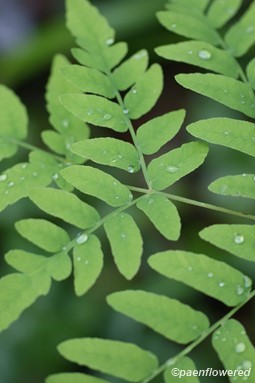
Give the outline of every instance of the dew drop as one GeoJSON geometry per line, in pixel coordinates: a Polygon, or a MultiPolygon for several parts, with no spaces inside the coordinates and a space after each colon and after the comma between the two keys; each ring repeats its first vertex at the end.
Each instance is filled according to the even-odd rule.
{"type": "Polygon", "coordinates": [[[119,199],[120,197],[119,196],[115,196],[115,199],[119,199]]]}
{"type": "Polygon", "coordinates": [[[8,177],[7,174],[3,174],[1,175],[0,176],[0,181],[4,181],[7,180],[8,177]]]}
{"type": "Polygon", "coordinates": [[[81,257],[77,257],[76,259],[78,262],[81,261],[81,257]]]}
{"type": "Polygon", "coordinates": [[[175,173],[180,169],[178,167],[174,166],[168,166],[166,170],[167,170],[167,172],[171,173],[175,173]]]}
{"type": "Polygon", "coordinates": [[[117,162],[117,159],[114,159],[110,162],[115,163],[117,162]]]}
{"type": "Polygon", "coordinates": [[[105,42],[106,45],[109,46],[113,44],[114,43],[114,39],[112,38],[108,38],[105,42]]]}
{"type": "Polygon", "coordinates": [[[8,193],[9,195],[9,191],[7,190],[3,193],[7,195],[8,193]]]}
{"type": "Polygon", "coordinates": [[[222,342],[225,342],[227,340],[224,336],[224,338],[222,338],[222,342]]]}
{"type": "Polygon", "coordinates": [[[241,104],[245,104],[245,101],[243,100],[242,99],[241,104]]]}
{"type": "Polygon", "coordinates": [[[37,172],[33,172],[33,176],[35,177],[39,175],[38,174],[37,172]]]}
{"type": "Polygon", "coordinates": [[[193,53],[192,49],[191,51],[190,49],[188,52],[189,55],[192,55],[193,53]]]}
{"type": "Polygon", "coordinates": [[[250,105],[252,106],[250,107],[255,108],[255,104],[254,103],[250,105]]]}
{"type": "Polygon", "coordinates": [[[236,292],[238,296],[243,295],[244,291],[244,288],[243,287],[239,285],[240,286],[237,286],[236,292]]]}
{"type": "Polygon", "coordinates": [[[88,239],[88,238],[87,234],[82,234],[78,236],[76,240],[76,243],[79,244],[84,244],[88,239]]]}
{"type": "Polygon", "coordinates": [[[247,288],[251,286],[252,284],[252,283],[251,279],[246,276],[243,277],[244,281],[244,286],[247,288]]]}
{"type": "Polygon", "coordinates": [[[190,272],[194,269],[190,266],[188,268],[189,273],[190,272]]]}
{"type": "Polygon", "coordinates": [[[247,175],[248,174],[244,173],[243,172],[242,177],[246,177],[247,175]]]}
{"type": "Polygon", "coordinates": [[[243,360],[242,366],[244,370],[249,369],[253,366],[252,365],[251,361],[247,360],[245,360],[244,362],[243,360]]]}
{"type": "Polygon", "coordinates": [[[237,244],[242,244],[244,241],[244,236],[239,234],[236,234],[234,238],[234,242],[237,244]]]}
{"type": "Polygon", "coordinates": [[[22,170],[23,169],[26,169],[28,165],[28,164],[25,163],[21,165],[22,170]]]}
{"type": "Polygon", "coordinates": [[[117,186],[118,184],[115,180],[113,183],[114,186],[117,186]]]}
{"type": "Polygon", "coordinates": [[[62,121],[62,124],[64,128],[68,128],[69,124],[69,121],[66,119],[62,121]]]}
{"type": "Polygon", "coordinates": [[[63,246],[62,248],[62,252],[63,250],[64,252],[67,250],[67,246],[63,246]]]}
{"type": "Polygon", "coordinates": [[[25,179],[25,177],[23,175],[20,179],[20,181],[24,181],[25,179]]]}
{"type": "Polygon", "coordinates": [[[224,287],[225,285],[225,283],[224,282],[220,282],[219,285],[219,287],[224,287]]]}
{"type": "Polygon", "coordinates": [[[245,351],[246,347],[246,345],[242,342],[238,343],[235,347],[235,350],[237,353],[241,353],[245,351]]]}
{"type": "Polygon", "coordinates": [[[246,28],[246,32],[248,33],[252,33],[254,30],[254,26],[249,26],[246,28]]]}
{"type": "Polygon", "coordinates": [[[59,176],[56,172],[54,175],[53,173],[52,179],[56,180],[60,177],[59,176]]]}
{"type": "Polygon", "coordinates": [[[154,202],[153,198],[150,198],[148,202],[149,205],[153,203],[154,202]]]}
{"type": "Polygon", "coordinates": [[[129,165],[131,166],[128,166],[128,169],[127,169],[129,173],[134,173],[134,169],[135,170],[133,166],[129,165]]]}
{"type": "Polygon", "coordinates": [[[226,89],[224,89],[224,93],[227,94],[228,92],[228,90],[226,89]]]}
{"type": "Polygon", "coordinates": [[[103,116],[103,120],[105,121],[109,121],[112,117],[112,115],[110,114],[106,114],[103,116]]]}
{"type": "Polygon", "coordinates": [[[224,135],[226,135],[226,136],[230,134],[230,132],[228,131],[224,131],[224,135]]]}
{"type": "Polygon", "coordinates": [[[93,110],[91,109],[89,109],[87,113],[87,115],[91,116],[93,114],[93,110]]]}
{"type": "Polygon", "coordinates": [[[125,233],[121,233],[121,238],[124,238],[122,239],[126,238],[126,234],[125,233]]]}
{"type": "Polygon", "coordinates": [[[136,94],[137,93],[137,89],[135,88],[133,88],[132,91],[133,94],[136,94]]]}
{"type": "Polygon", "coordinates": [[[12,181],[8,183],[8,187],[12,187],[16,184],[12,181]]]}
{"type": "Polygon", "coordinates": [[[123,112],[124,114],[128,114],[129,113],[129,109],[125,108],[124,107],[123,112]]]}
{"type": "Polygon", "coordinates": [[[206,50],[200,50],[198,53],[198,57],[204,60],[210,60],[212,56],[210,52],[206,50]]]}
{"type": "Polygon", "coordinates": [[[214,274],[211,272],[208,273],[208,278],[213,278],[214,274]]]}
{"type": "Polygon", "coordinates": [[[177,26],[174,22],[171,26],[174,30],[177,26]]]}
{"type": "Polygon", "coordinates": [[[117,158],[121,160],[122,158],[123,160],[123,156],[122,155],[118,155],[117,158]]]}
{"type": "Polygon", "coordinates": [[[85,265],[88,265],[89,263],[89,261],[87,259],[85,262],[85,265]]]}

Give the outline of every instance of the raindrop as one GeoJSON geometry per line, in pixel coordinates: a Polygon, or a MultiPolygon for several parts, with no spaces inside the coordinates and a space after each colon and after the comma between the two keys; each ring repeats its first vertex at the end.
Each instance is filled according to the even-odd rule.
{"type": "Polygon", "coordinates": [[[171,26],[174,30],[177,26],[174,22],[171,26]]]}
{"type": "Polygon", "coordinates": [[[115,180],[113,183],[114,186],[117,186],[118,184],[115,180]]]}
{"type": "Polygon", "coordinates": [[[225,283],[224,282],[220,282],[219,285],[219,287],[224,287],[225,285],[225,283]]]}
{"type": "Polygon", "coordinates": [[[105,44],[109,46],[113,44],[114,43],[114,39],[112,38],[108,38],[105,42],[105,44]]]}
{"type": "Polygon", "coordinates": [[[7,194],[5,195],[9,194],[9,192],[7,189],[4,194],[7,194]]]}
{"type": "Polygon", "coordinates": [[[242,98],[244,98],[244,95],[242,94],[239,96],[242,98]]]}
{"type": "Polygon", "coordinates": [[[251,279],[246,276],[243,277],[244,281],[244,286],[247,288],[251,286],[252,284],[252,283],[251,279]]]}
{"type": "Polygon", "coordinates": [[[93,114],[93,110],[91,109],[89,109],[87,113],[88,116],[89,114],[89,116],[93,114]]]}
{"type": "Polygon", "coordinates": [[[109,121],[112,117],[112,115],[110,114],[106,114],[103,116],[103,120],[105,121],[109,121]]]}
{"type": "Polygon", "coordinates": [[[51,177],[55,180],[57,180],[59,177],[60,176],[56,173],[51,177]]]}
{"type": "Polygon", "coordinates": [[[85,262],[85,265],[88,265],[89,263],[89,261],[87,259],[85,262]]]}
{"type": "Polygon", "coordinates": [[[12,187],[16,184],[15,183],[11,181],[11,182],[8,183],[8,187],[12,187]]]}
{"type": "Polygon", "coordinates": [[[245,351],[246,347],[246,345],[242,342],[238,343],[235,347],[235,350],[237,353],[241,353],[245,351]]]}
{"type": "Polygon", "coordinates": [[[115,196],[115,199],[119,199],[120,197],[119,196],[115,196]]]}
{"type": "Polygon", "coordinates": [[[134,169],[135,170],[133,166],[129,165],[131,166],[128,166],[128,169],[127,169],[129,173],[134,173],[134,169]]]}
{"type": "Polygon", "coordinates": [[[62,124],[64,128],[68,128],[69,124],[69,121],[65,119],[65,120],[62,121],[62,124]]]}
{"type": "Polygon", "coordinates": [[[194,269],[190,266],[188,268],[189,273],[190,272],[194,269]]]}
{"type": "Polygon", "coordinates": [[[123,156],[122,155],[118,155],[117,158],[121,160],[122,158],[123,160],[123,156]]]}
{"type": "Polygon", "coordinates": [[[225,94],[229,92],[228,91],[227,89],[224,89],[224,92],[225,94]]]}
{"type": "Polygon", "coordinates": [[[242,99],[241,104],[245,104],[245,101],[243,100],[242,99]]]}
{"type": "Polygon", "coordinates": [[[244,236],[242,235],[236,234],[234,238],[234,242],[237,244],[242,244],[244,241],[244,236]]]}
{"type": "Polygon", "coordinates": [[[243,360],[242,366],[244,370],[249,369],[253,366],[252,365],[251,361],[247,360],[245,360],[244,362],[243,360]]]}
{"type": "Polygon", "coordinates": [[[117,162],[117,159],[114,159],[110,162],[115,163],[117,162]]]}
{"type": "Polygon", "coordinates": [[[76,243],[79,244],[84,244],[88,239],[88,238],[87,234],[82,234],[78,236],[76,240],[76,243]]]}
{"type": "Polygon", "coordinates": [[[25,177],[23,175],[20,179],[20,181],[24,181],[25,179],[25,177]]]}
{"type": "Polygon", "coordinates": [[[122,233],[121,234],[121,238],[124,238],[122,239],[126,238],[126,234],[122,233]]]}
{"type": "Polygon", "coordinates": [[[8,178],[7,174],[4,174],[0,175],[0,181],[4,181],[8,178]]]}
{"type": "Polygon", "coordinates": [[[224,338],[222,338],[222,342],[225,342],[227,340],[224,336],[224,338]]]}
{"type": "Polygon", "coordinates": [[[128,114],[129,113],[129,109],[125,108],[124,107],[123,112],[124,114],[128,114]]]}
{"type": "Polygon", "coordinates": [[[35,177],[39,175],[38,174],[37,172],[33,172],[33,176],[35,177]]]}
{"type": "Polygon", "coordinates": [[[194,324],[190,327],[194,330],[197,330],[198,328],[199,327],[195,324],[194,324]]]}
{"type": "Polygon", "coordinates": [[[193,53],[192,49],[191,51],[190,49],[188,52],[189,55],[192,55],[193,53]]]}
{"type": "Polygon", "coordinates": [[[22,170],[23,169],[26,169],[28,165],[28,164],[25,163],[21,165],[22,170]]]}
{"type": "Polygon", "coordinates": [[[252,105],[251,103],[251,107],[254,108],[255,106],[254,102],[252,105]]]}
{"type": "Polygon", "coordinates": [[[210,60],[212,56],[210,52],[206,50],[200,50],[198,53],[199,58],[203,59],[204,60],[210,60]]]}
{"type": "Polygon", "coordinates": [[[229,135],[231,133],[228,131],[224,131],[224,135],[229,135]]]}
{"type": "Polygon", "coordinates": [[[171,173],[175,173],[180,169],[178,167],[174,166],[168,166],[166,170],[167,170],[167,172],[171,173]]]}
{"type": "Polygon", "coordinates": [[[248,175],[245,173],[243,173],[242,176],[245,177],[248,175]]]}
{"type": "Polygon", "coordinates": [[[215,275],[211,272],[208,273],[208,278],[211,278],[215,275]]]}
{"type": "Polygon", "coordinates": [[[153,203],[154,202],[153,198],[150,198],[148,202],[149,205],[153,203]]]}
{"type": "Polygon", "coordinates": [[[246,32],[248,33],[252,33],[254,30],[254,26],[249,26],[246,28],[246,32]]]}
{"type": "Polygon", "coordinates": [[[78,262],[81,261],[81,257],[77,257],[77,260],[78,262]]]}
{"type": "Polygon", "coordinates": [[[135,88],[133,88],[132,91],[133,94],[136,94],[137,93],[137,89],[135,88]]]}
{"type": "Polygon", "coordinates": [[[244,291],[244,288],[243,287],[239,285],[239,287],[238,285],[236,291],[237,295],[241,296],[239,295],[243,295],[244,291]]]}

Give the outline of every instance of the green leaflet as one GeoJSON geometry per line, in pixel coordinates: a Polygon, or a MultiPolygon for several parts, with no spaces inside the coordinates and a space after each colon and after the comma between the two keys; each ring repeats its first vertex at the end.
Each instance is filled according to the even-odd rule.
{"type": "Polygon", "coordinates": [[[114,260],[120,273],[124,275],[128,279],[132,279],[137,272],[140,266],[143,249],[143,241],[141,236],[140,231],[133,218],[129,214],[125,213],[121,213],[115,215],[107,220],[104,225],[105,230],[110,243],[111,248],[114,260]]]}
{"type": "Polygon", "coordinates": [[[62,75],[77,88],[84,92],[91,93],[103,96],[107,98],[115,98],[115,89],[112,83],[108,77],[104,74],[96,69],[90,68],[85,67],[77,65],[71,65],[64,67],[61,71],[62,75]]]}
{"type": "MultiPolygon", "coordinates": [[[[180,361],[167,368],[164,373],[164,382],[167,383],[175,383],[179,382],[180,383],[180,379],[181,379],[181,383],[198,383],[200,382],[199,378],[195,375],[195,371],[193,370],[197,370],[196,366],[192,359],[188,357],[183,357],[180,361]],[[184,376],[173,376],[172,372],[174,367],[175,368],[179,369],[177,370],[185,371],[186,375],[184,376]]],[[[182,371],[178,373],[182,374],[182,371]]]]}
{"type": "Polygon", "coordinates": [[[89,289],[95,282],[100,274],[103,267],[103,255],[100,242],[96,236],[92,235],[88,237],[84,234],[77,238],[78,245],[75,246],[73,251],[74,273],[74,282],[75,292],[78,297],[86,293],[89,289]],[[79,244],[79,239],[83,243],[79,244]]]}
{"type": "Polygon", "coordinates": [[[94,377],[90,375],[78,373],[58,373],[60,374],[55,374],[50,376],[46,379],[45,383],[94,383],[109,383],[111,382],[98,378],[94,377]]]}
{"type": "Polygon", "coordinates": [[[180,129],[183,122],[186,114],[185,110],[181,109],[181,110],[170,112],[155,118],[154,118],[140,126],[137,131],[137,138],[142,151],[145,154],[153,154],[157,152],[162,146],[168,142],[177,134],[180,129]]]}
{"type": "Polygon", "coordinates": [[[241,258],[254,262],[255,260],[254,248],[255,244],[255,229],[253,225],[248,225],[234,224],[230,225],[224,224],[219,224],[210,226],[202,230],[199,234],[201,238],[211,243],[216,246],[229,252],[241,258]]]}
{"type": "Polygon", "coordinates": [[[252,59],[249,63],[247,67],[247,74],[248,80],[253,89],[255,89],[255,59],[252,59]]]}
{"type": "Polygon", "coordinates": [[[37,246],[49,252],[55,253],[61,251],[68,244],[70,240],[68,235],[65,230],[50,222],[43,219],[25,219],[19,221],[15,223],[15,227],[19,234],[23,237],[37,246]]]}
{"type": "Polygon", "coordinates": [[[219,194],[232,196],[239,197],[255,199],[255,174],[241,174],[243,175],[230,176],[222,177],[216,180],[209,185],[208,189],[213,192],[219,194]]]}
{"type": "Polygon", "coordinates": [[[249,122],[227,118],[214,118],[210,119],[198,121],[187,126],[187,131],[197,138],[202,139],[211,143],[220,145],[231,148],[250,155],[255,157],[255,124],[249,122]]]}
{"type": "Polygon", "coordinates": [[[239,74],[240,69],[235,59],[226,51],[222,50],[202,41],[190,41],[186,42],[182,42],[177,44],[172,44],[159,47],[155,49],[155,50],[158,55],[167,59],[179,62],[183,62],[207,69],[227,76],[237,78],[239,74]]]}
{"type": "Polygon", "coordinates": [[[250,6],[240,20],[235,23],[228,31],[225,36],[225,40],[229,48],[233,54],[237,57],[244,55],[251,47],[255,42],[255,28],[254,24],[255,12],[255,4],[252,2],[250,6]]]}
{"type": "Polygon", "coordinates": [[[81,141],[73,145],[71,149],[73,153],[77,154],[82,157],[93,161],[101,164],[116,167],[125,170],[131,173],[136,172],[140,169],[140,162],[139,155],[135,147],[131,144],[127,142],[113,138],[108,137],[106,138],[98,138],[87,140],[81,141]]]}
{"type": "Polygon", "coordinates": [[[137,206],[140,209],[145,213],[154,225],[159,232],[169,240],[178,240],[179,236],[180,236],[181,224],[180,218],[178,212],[174,204],[163,195],[157,194],[153,194],[151,195],[147,195],[138,201],[137,206]]]}
{"type": "Polygon", "coordinates": [[[103,98],[99,96],[89,95],[71,94],[67,94],[60,97],[61,103],[73,114],[82,120],[97,126],[109,128],[119,132],[124,132],[128,130],[127,119],[123,111],[120,106],[116,103],[103,98]]]}
{"type": "Polygon", "coordinates": [[[111,206],[116,207],[124,205],[130,203],[133,197],[128,188],[122,184],[112,176],[98,169],[92,167],[75,165],[76,166],[71,166],[61,171],[62,176],[71,184],[76,188],[82,192],[96,197],[104,201],[111,206]]]}
{"type": "Polygon", "coordinates": [[[100,219],[98,212],[93,207],[82,201],[75,195],[70,193],[66,191],[49,188],[36,188],[31,191],[29,196],[32,201],[41,209],[47,213],[54,216],[59,218],[77,227],[82,229],[86,229],[90,227],[95,225],[100,219]]]}
{"type": "Polygon", "coordinates": [[[1,128],[0,137],[0,160],[13,156],[17,150],[17,145],[15,141],[21,140],[25,138],[27,134],[27,130],[28,120],[27,113],[25,108],[17,96],[10,89],[3,85],[0,85],[0,124],[1,128]]]}
{"type": "Polygon", "coordinates": [[[150,178],[152,182],[152,187],[157,190],[163,190],[177,181],[181,178],[190,173],[202,164],[208,152],[208,147],[202,143],[198,142],[191,142],[169,152],[151,161],[148,167],[148,173],[150,178]]]}
{"type": "Polygon", "coordinates": [[[253,92],[249,84],[227,77],[220,75],[195,73],[197,74],[180,74],[175,77],[177,82],[184,87],[198,93],[211,98],[214,100],[219,102],[250,117],[255,117],[255,101],[253,92]]]}
{"type": "Polygon", "coordinates": [[[52,130],[46,130],[42,132],[41,136],[44,143],[54,152],[61,155],[65,155],[66,151],[66,148],[64,136],[52,130]]]}
{"type": "Polygon", "coordinates": [[[149,258],[149,265],[155,270],[166,277],[171,278],[184,283],[224,303],[229,306],[233,306],[237,305],[245,299],[250,292],[251,280],[240,272],[227,264],[210,258],[202,254],[197,254],[184,251],[164,251],[166,252],[157,253],[149,258]]]}
{"type": "Polygon", "coordinates": [[[194,17],[189,14],[180,13],[168,11],[162,11],[157,13],[158,19],[163,26],[167,29],[179,35],[192,39],[205,41],[213,45],[219,45],[220,39],[216,31],[207,23],[205,19],[194,17]]]}
{"type": "Polygon", "coordinates": [[[80,339],[74,339],[63,342],[58,347],[59,352],[67,359],[69,360],[88,367],[126,380],[130,382],[138,382],[151,374],[158,366],[157,358],[151,353],[140,348],[133,344],[105,339],[91,338],[82,338],[80,339]]]}
{"type": "Polygon", "coordinates": [[[124,102],[128,116],[132,119],[137,119],[149,112],[156,103],[162,91],[163,87],[163,73],[161,67],[157,64],[153,64],[141,77],[136,83],[132,89],[127,93],[124,99],[124,102]]]}
{"type": "Polygon", "coordinates": [[[137,82],[144,73],[148,65],[149,57],[148,59],[148,54],[146,50],[141,50],[122,63],[122,64],[113,71],[112,78],[114,83],[117,89],[122,91],[127,89],[137,82]]]}
{"type": "Polygon", "coordinates": [[[162,295],[137,290],[135,291],[130,290],[128,291],[119,292],[109,295],[107,298],[108,303],[116,310],[148,326],[165,337],[178,343],[185,344],[197,338],[203,331],[209,327],[209,322],[207,318],[203,313],[196,311],[189,306],[181,303],[175,299],[171,299],[162,295]]]}
{"type": "Polygon", "coordinates": [[[211,25],[215,28],[220,28],[224,26],[238,11],[242,4],[242,0],[223,0],[217,1],[213,1],[208,11],[207,16],[208,19],[211,25]]]}
{"type": "Polygon", "coordinates": [[[239,382],[244,381],[248,383],[253,383],[255,378],[254,364],[255,358],[255,350],[253,345],[247,335],[244,327],[236,319],[230,319],[213,334],[212,341],[213,346],[216,351],[226,370],[235,372],[237,379],[232,378],[231,381],[235,381],[239,382]]]}
{"type": "Polygon", "coordinates": [[[191,12],[199,12],[199,13],[203,12],[208,5],[208,4],[210,0],[177,0],[179,1],[168,0],[168,3],[166,4],[166,8],[170,10],[172,9],[170,8],[178,9],[180,6],[180,10],[185,9],[190,13],[191,12]]]}
{"type": "Polygon", "coordinates": [[[34,303],[36,299],[42,295],[46,295],[49,291],[51,284],[50,278],[46,275],[40,272],[41,273],[35,273],[30,275],[26,274],[17,274],[19,273],[10,274],[0,279],[0,331],[2,331],[8,327],[11,323],[18,319],[22,312],[28,307],[34,303]]]}

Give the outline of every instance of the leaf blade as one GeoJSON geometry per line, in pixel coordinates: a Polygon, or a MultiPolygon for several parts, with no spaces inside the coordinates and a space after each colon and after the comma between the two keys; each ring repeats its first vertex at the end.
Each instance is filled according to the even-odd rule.
{"type": "Polygon", "coordinates": [[[241,174],[243,175],[230,176],[222,177],[212,182],[208,187],[209,190],[217,194],[225,195],[229,196],[246,198],[255,199],[255,183],[254,185],[255,178],[255,174],[241,174]]]}

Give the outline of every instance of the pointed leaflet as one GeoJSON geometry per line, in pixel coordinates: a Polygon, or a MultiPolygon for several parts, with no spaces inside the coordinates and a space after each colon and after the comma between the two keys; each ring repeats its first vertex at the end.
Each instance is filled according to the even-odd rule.
{"type": "Polygon", "coordinates": [[[45,383],[94,383],[109,383],[111,382],[96,377],[85,374],[79,373],[61,373],[57,374],[51,375],[45,380],[45,383]]]}
{"type": "Polygon", "coordinates": [[[157,64],[153,64],[141,77],[136,83],[132,89],[127,93],[124,99],[124,103],[129,117],[132,119],[137,119],[151,110],[156,103],[162,91],[163,87],[163,73],[161,67],[157,64]]]}
{"type": "Polygon", "coordinates": [[[179,382],[180,383],[180,379],[181,379],[181,383],[199,383],[200,381],[198,377],[197,376],[198,372],[197,370],[197,374],[195,374],[196,366],[193,361],[193,360],[188,357],[183,357],[181,360],[175,363],[166,369],[164,373],[164,382],[167,383],[175,383],[179,382]],[[178,369],[179,374],[175,377],[172,372],[174,368],[178,369]],[[181,375],[183,371],[187,373],[185,376],[179,376],[181,375]],[[188,373],[191,372],[191,374],[188,373]]]}
{"type": "Polygon", "coordinates": [[[77,227],[82,229],[86,229],[96,224],[100,219],[98,212],[91,206],[84,202],[80,200],[77,196],[66,191],[50,188],[34,188],[30,193],[30,199],[41,209],[47,213],[54,216],[59,218],[77,227]]]}
{"type": "Polygon", "coordinates": [[[73,251],[74,273],[74,282],[75,292],[78,297],[86,293],[92,285],[93,285],[100,274],[103,267],[103,255],[100,242],[96,236],[90,235],[84,244],[85,236],[81,244],[75,246],[73,251]]]}
{"type": "Polygon", "coordinates": [[[255,262],[255,256],[254,252],[255,242],[255,227],[252,225],[237,225],[217,224],[208,227],[202,230],[199,234],[201,238],[211,243],[216,246],[229,252],[243,259],[255,262]]]}
{"type": "Polygon", "coordinates": [[[181,110],[170,112],[160,116],[152,119],[139,127],[137,131],[137,138],[142,151],[145,154],[153,154],[157,152],[160,148],[174,137],[178,132],[184,120],[185,114],[185,110],[181,109],[181,110]]]}
{"type": "Polygon", "coordinates": [[[245,121],[238,120],[227,118],[213,118],[210,119],[198,121],[187,126],[187,131],[197,138],[199,138],[214,144],[220,145],[231,148],[250,155],[255,157],[255,124],[245,121]]]}
{"type": "Polygon", "coordinates": [[[127,171],[131,173],[136,172],[140,169],[140,162],[139,155],[135,147],[131,144],[127,142],[113,138],[96,138],[94,139],[86,140],[78,142],[73,145],[71,149],[73,153],[77,154],[82,157],[104,165],[107,165],[119,168],[127,171]]]}
{"type": "Polygon", "coordinates": [[[15,142],[15,140],[19,141],[25,138],[27,134],[27,130],[28,120],[27,113],[25,108],[17,96],[10,89],[3,85],[0,85],[0,124],[1,128],[0,135],[0,160],[13,156],[17,150],[17,145],[15,142]]]}
{"type": "Polygon", "coordinates": [[[124,205],[131,202],[132,198],[132,195],[127,187],[122,184],[112,176],[98,169],[92,167],[75,165],[76,166],[71,166],[61,171],[62,176],[71,184],[76,188],[82,192],[96,197],[104,201],[111,206],[116,207],[124,205]]]}
{"type": "Polygon", "coordinates": [[[252,2],[250,6],[243,16],[242,16],[240,20],[235,23],[228,31],[225,36],[225,40],[232,54],[233,54],[237,57],[244,55],[251,47],[255,42],[255,27],[254,23],[255,13],[255,4],[252,2]]]}
{"type": "Polygon", "coordinates": [[[68,235],[65,230],[50,222],[43,219],[25,219],[19,221],[15,223],[15,227],[19,234],[37,246],[49,252],[55,253],[60,251],[68,244],[70,240],[68,235]]]}
{"type": "Polygon", "coordinates": [[[208,147],[202,143],[198,142],[191,142],[169,152],[151,161],[148,167],[148,173],[150,178],[152,182],[152,187],[157,190],[163,190],[177,181],[181,178],[190,173],[197,168],[203,163],[206,156],[208,152],[208,147]]]}
{"type": "Polygon", "coordinates": [[[91,338],[83,338],[79,339],[74,339],[63,342],[58,347],[59,352],[67,359],[69,360],[88,367],[123,379],[130,382],[138,382],[144,379],[152,373],[158,366],[157,358],[151,353],[140,348],[133,344],[105,339],[91,338]]]}
{"type": "Polygon", "coordinates": [[[230,176],[222,177],[216,180],[209,185],[208,189],[213,192],[218,194],[231,196],[235,197],[239,197],[255,199],[255,174],[241,174],[243,175],[230,176]]]}
{"type": "Polygon", "coordinates": [[[120,106],[116,103],[103,98],[103,97],[91,95],[67,94],[60,97],[61,103],[73,114],[77,117],[84,121],[92,124],[97,126],[109,128],[119,132],[124,132],[128,130],[127,121],[126,117],[123,111],[120,106]]]}
{"type": "Polygon", "coordinates": [[[165,45],[157,48],[155,50],[158,55],[167,59],[179,62],[183,62],[207,69],[217,73],[236,78],[239,76],[240,69],[236,61],[228,52],[221,49],[215,47],[210,44],[200,41],[189,41],[187,42],[183,42],[176,44],[165,45]]]}
{"type": "Polygon", "coordinates": [[[221,103],[250,117],[255,117],[255,103],[253,91],[248,83],[244,83],[231,78],[220,75],[210,74],[203,74],[197,73],[195,74],[180,74],[175,77],[177,82],[184,87],[198,93],[211,98],[216,101],[221,103]]]}
{"type": "Polygon", "coordinates": [[[213,346],[224,366],[227,371],[234,372],[236,371],[235,380],[239,382],[244,381],[248,383],[253,383],[255,378],[254,362],[255,360],[255,350],[253,345],[247,335],[245,329],[240,322],[234,319],[231,319],[226,322],[217,330],[213,333],[212,342],[213,346]]]}
{"type": "Polygon", "coordinates": [[[185,344],[197,338],[203,331],[209,327],[209,322],[206,316],[200,312],[196,311],[189,306],[181,303],[179,301],[160,295],[143,291],[136,290],[136,291],[129,290],[129,291],[118,292],[110,295],[107,298],[108,303],[116,310],[148,326],[165,337],[178,343],[185,344]]]}
{"type": "Polygon", "coordinates": [[[113,256],[118,269],[127,279],[132,279],[137,272],[140,266],[142,253],[143,249],[143,241],[141,236],[140,231],[133,218],[129,215],[125,213],[120,213],[108,219],[107,220],[104,225],[105,230],[110,243],[113,256]]]}
{"type": "Polygon", "coordinates": [[[247,67],[247,74],[248,80],[253,89],[255,89],[255,58],[253,59],[252,59],[249,63],[247,67]]]}
{"type": "Polygon", "coordinates": [[[157,253],[149,258],[149,264],[154,270],[167,277],[184,283],[207,295],[213,297],[229,306],[235,306],[244,300],[247,296],[250,290],[251,280],[240,272],[228,265],[210,258],[202,254],[197,254],[184,251],[164,251],[166,252],[157,253]]]}
{"type": "Polygon", "coordinates": [[[66,151],[65,138],[60,134],[52,130],[46,130],[42,132],[41,136],[44,143],[54,152],[61,155],[65,155],[66,151]]]}
{"type": "Polygon", "coordinates": [[[242,0],[223,0],[217,1],[213,1],[207,13],[207,17],[208,19],[210,24],[215,28],[220,28],[224,26],[238,11],[242,4],[242,0]]]}
{"type": "Polygon", "coordinates": [[[147,195],[138,201],[137,206],[140,209],[145,213],[154,225],[159,232],[169,240],[178,240],[179,236],[180,236],[181,224],[180,218],[177,210],[174,204],[163,195],[157,194],[153,194],[151,195],[147,195]]]}

